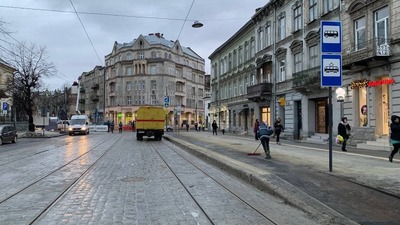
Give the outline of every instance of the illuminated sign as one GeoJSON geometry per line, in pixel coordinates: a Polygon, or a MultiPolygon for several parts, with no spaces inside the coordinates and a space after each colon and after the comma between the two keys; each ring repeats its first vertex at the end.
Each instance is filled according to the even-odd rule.
{"type": "Polygon", "coordinates": [[[392,78],[388,79],[387,79],[375,81],[369,81],[368,84],[369,87],[374,87],[382,85],[390,85],[395,83],[394,79],[392,78]]]}

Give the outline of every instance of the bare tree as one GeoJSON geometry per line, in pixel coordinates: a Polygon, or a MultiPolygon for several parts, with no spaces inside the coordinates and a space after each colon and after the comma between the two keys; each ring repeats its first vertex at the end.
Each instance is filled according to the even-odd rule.
{"type": "Polygon", "coordinates": [[[14,104],[28,116],[29,131],[34,131],[35,127],[33,123],[33,118],[35,107],[34,99],[41,87],[41,82],[43,78],[53,76],[56,71],[55,66],[47,60],[44,47],[37,47],[33,44],[27,47],[22,43],[15,48],[15,50],[11,56],[9,62],[16,70],[14,73],[12,83],[13,81],[14,104]]]}

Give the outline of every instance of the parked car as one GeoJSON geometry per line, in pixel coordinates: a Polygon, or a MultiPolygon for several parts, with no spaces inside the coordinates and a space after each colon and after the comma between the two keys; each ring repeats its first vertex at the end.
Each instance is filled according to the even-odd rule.
{"type": "Polygon", "coordinates": [[[5,142],[9,142],[16,143],[18,138],[18,136],[17,131],[15,127],[11,125],[0,125],[0,145],[1,145],[5,142]]]}
{"type": "Polygon", "coordinates": [[[59,120],[57,123],[57,129],[60,130],[65,130],[63,129],[67,130],[68,126],[69,126],[70,122],[69,120],[59,120]]]}

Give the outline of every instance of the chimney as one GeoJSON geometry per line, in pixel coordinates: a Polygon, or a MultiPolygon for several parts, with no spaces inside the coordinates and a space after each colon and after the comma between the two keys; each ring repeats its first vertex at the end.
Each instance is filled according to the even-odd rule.
{"type": "Polygon", "coordinates": [[[159,39],[160,37],[160,33],[155,33],[155,34],[159,39]]]}

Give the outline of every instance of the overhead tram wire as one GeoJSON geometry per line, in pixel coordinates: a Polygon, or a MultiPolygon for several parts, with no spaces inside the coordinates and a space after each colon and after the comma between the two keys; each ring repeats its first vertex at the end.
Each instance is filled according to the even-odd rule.
{"type": "Polygon", "coordinates": [[[97,51],[87,31],[77,11],[76,10],[76,9],[72,1],[73,0],[70,0],[70,2],[73,8],[84,31],[92,47],[100,63],[100,65],[104,66],[103,65],[103,63],[99,56],[97,51]]]}
{"type": "MultiPolygon", "coordinates": [[[[107,13],[93,12],[81,11],[77,11],[79,14],[103,16],[118,17],[134,18],[139,19],[147,19],[164,20],[181,21],[185,21],[185,19],[177,18],[158,17],[152,16],[139,16],[133,15],[119,14],[107,13]]],[[[73,11],[66,10],[50,9],[38,8],[24,7],[12,6],[0,5],[0,8],[17,9],[22,10],[43,11],[47,12],[66,13],[76,13],[73,11]]],[[[246,17],[242,17],[244,18],[237,18],[207,19],[203,19],[200,21],[219,21],[236,20],[249,19],[246,17]]],[[[186,19],[186,21],[190,21],[194,22],[197,20],[191,19],[186,19]]]]}
{"type": "Polygon", "coordinates": [[[195,1],[196,0],[193,0],[187,14],[182,26],[180,31],[176,40],[179,40],[179,38],[186,22],[191,10],[193,5],[195,1]]]}

